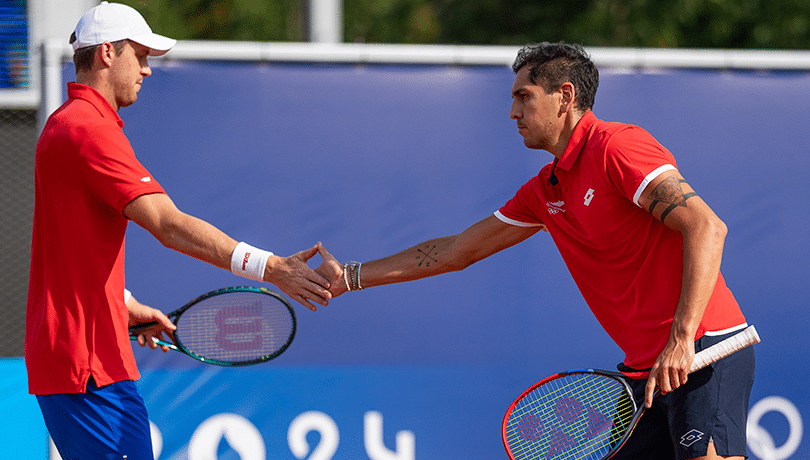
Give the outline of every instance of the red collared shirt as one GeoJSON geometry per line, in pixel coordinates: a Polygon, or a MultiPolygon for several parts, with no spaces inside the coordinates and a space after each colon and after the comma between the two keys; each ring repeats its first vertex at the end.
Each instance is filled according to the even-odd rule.
{"type": "Polygon", "coordinates": [[[35,202],[26,324],[25,358],[28,371],[29,391],[33,394],[83,393],[91,375],[100,387],[122,380],[137,380],[139,376],[128,334],[128,311],[124,304],[124,270],[125,236],[128,221],[122,210],[133,198],[150,193],[164,193],[162,188],[139,162],[123,131],[123,122],[108,102],[94,88],[74,83],[68,83],[69,100],[49,117],[36,147],[35,174],[35,202]]]}
{"type": "MultiPolygon", "coordinates": [[[[506,223],[522,226],[544,226],[551,235],[586,302],[604,329],[625,353],[625,365],[643,370],[652,366],[668,340],[674,314],[680,298],[683,272],[683,237],[667,227],[638,205],[638,199],[648,184],[664,171],[678,168],[673,155],[644,130],[636,126],[600,121],[589,111],[578,123],[568,144],[554,171],[559,183],[551,185],[548,180],[554,163],[549,163],[495,214],[506,223]]],[[[696,336],[737,328],[745,324],[745,319],[736,301],[720,275],[696,336]]]]}

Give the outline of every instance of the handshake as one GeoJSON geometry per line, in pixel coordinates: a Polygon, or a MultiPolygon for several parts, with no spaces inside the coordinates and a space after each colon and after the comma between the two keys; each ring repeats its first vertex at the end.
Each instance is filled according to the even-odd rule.
{"type": "Polygon", "coordinates": [[[343,265],[319,242],[314,246],[288,257],[269,256],[265,270],[264,281],[274,284],[293,299],[313,311],[318,310],[315,304],[327,306],[330,299],[334,298],[350,290],[360,290],[359,273],[360,264],[355,263],[343,265]],[[322,257],[323,261],[314,271],[306,263],[317,254],[322,257]]]}

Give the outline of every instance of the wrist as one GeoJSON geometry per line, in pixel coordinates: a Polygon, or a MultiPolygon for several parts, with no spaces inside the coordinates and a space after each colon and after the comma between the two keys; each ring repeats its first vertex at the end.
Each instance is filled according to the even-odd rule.
{"type": "Polygon", "coordinates": [[[359,291],[364,289],[361,284],[360,277],[362,263],[356,262],[350,262],[343,265],[343,276],[347,291],[359,291]]]}
{"type": "Polygon", "coordinates": [[[264,277],[267,261],[274,253],[254,247],[241,241],[232,252],[230,266],[233,274],[257,281],[264,281],[264,277]]]}

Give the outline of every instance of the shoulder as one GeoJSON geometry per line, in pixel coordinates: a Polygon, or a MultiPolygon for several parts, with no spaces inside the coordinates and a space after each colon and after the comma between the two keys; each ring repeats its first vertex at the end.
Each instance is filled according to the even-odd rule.
{"type": "Polygon", "coordinates": [[[589,150],[598,154],[593,156],[609,163],[616,162],[634,161],[644,158],[655,158],[659,161],[664,161],[668,163],[674,163],[674,157],[653,135],[643,128],[636,125],[616,122],[601,122],[596,125],[589,141],[589,150]]]}
{"type": "Polygon", "coordinates": [[[620,147],[632,142],[654,140],[653,136],[646,130],[636,125],[618,122],[607,122],[601,120],[594,124],[593,132],[589,140],[592,147],[596,148],[600,147],[604,149],[611,147],[620,147]]]}

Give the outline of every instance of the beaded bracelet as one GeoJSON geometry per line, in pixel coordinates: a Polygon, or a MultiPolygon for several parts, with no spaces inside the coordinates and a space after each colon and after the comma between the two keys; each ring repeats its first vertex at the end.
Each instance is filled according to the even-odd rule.
{"type": "Polygon", "coordinates": [[[345,264],[344,265],[344,279],[348,291],[357,291],[364,290],[360,283],[360,269],[363,263],[355,262],[350,262],[345,264]]]}

